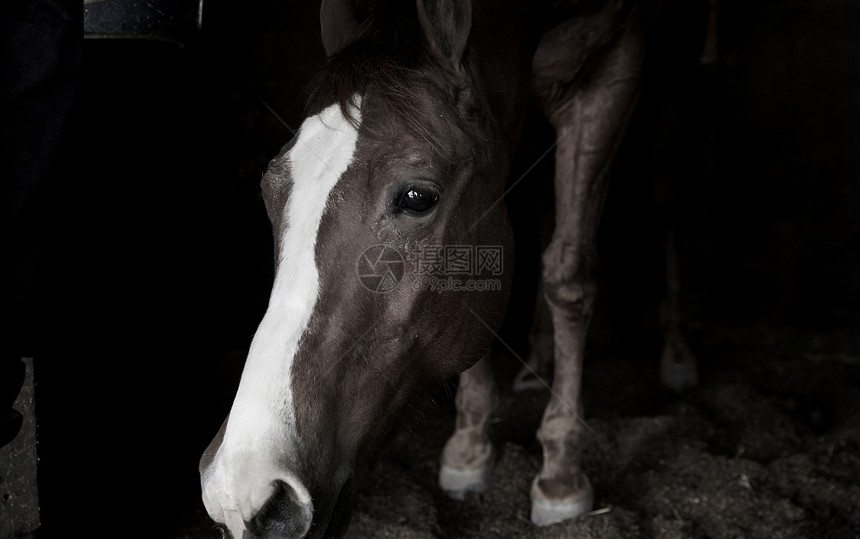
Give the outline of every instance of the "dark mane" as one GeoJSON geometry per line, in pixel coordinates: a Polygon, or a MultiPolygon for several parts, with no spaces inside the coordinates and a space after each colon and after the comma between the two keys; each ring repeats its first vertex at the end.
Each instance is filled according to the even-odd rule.
{"type": "Polygon", "coordinates": [[[415,104],[415,98],[420,87],[427,84],[428,74],[441,69],[425,59],[422,47],[421,33],[413,3],[394,0],[375,2],[368,9],[367,15],[352,42],[342,50],[328,58],[327,62],[312,81],[307,91],[306,114],[311,116],[334,103],[338,104],[349,121],[356,122],[351,113],[356,96],[363,96],[370,88],[385,101],[386,109],[402,121],[412,133],[428,142],[444,156],[444,151],[427,126],[415,104]]]}

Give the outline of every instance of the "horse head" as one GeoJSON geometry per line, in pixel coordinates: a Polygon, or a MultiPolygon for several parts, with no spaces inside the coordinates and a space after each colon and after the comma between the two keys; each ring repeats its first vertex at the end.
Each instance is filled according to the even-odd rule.
{"type": "Polygon", "coordinates": [[[405,414],[414,409],[428,388],[468,368],[487,352],[505,311],[511,274],[512,242],[503,196],[511,154],[527,86],[521,82],[529,61],[520,59],[491,68],[481,58],[492,56],[493,31],[472,24],[477,15],[469,2],[418,0],[413,6],[400,2],[360,4],[324,2],[321,14],[323,41],[330,58],[313,85],[307,115],[295,136],[271,162],[260,184],[275,240],[275,276],[268,308],[251,343],[239,387],[229,415],[200,461],[203,502],[210,516],[232,537],[322,537],[345,532],[353,484],[367,472],[405,414]],[[462,288],[427,286],[438,257],[457,252],[462,288]],[[495,286],[469,288],[468,282],[493,274],[495,286]]]}

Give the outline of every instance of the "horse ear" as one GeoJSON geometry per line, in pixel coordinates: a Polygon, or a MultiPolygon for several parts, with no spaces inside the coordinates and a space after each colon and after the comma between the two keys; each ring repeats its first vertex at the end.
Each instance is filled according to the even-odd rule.
{"type": "Polygon", "coordinates": [[[425,41],[434,55],[445,65],[456,71],[460,71],[462,58],[467,42],[471,27],[472,8],[470,0],[416,0],[418,17],[425,41]]]}
{"type": "Polygon", "coordinates": [[[321,36],[326,55],[330,56],[338,52],[352,41],[359,25],[357,6],[353,0],[322,0],[320,11],[321,36]]]}

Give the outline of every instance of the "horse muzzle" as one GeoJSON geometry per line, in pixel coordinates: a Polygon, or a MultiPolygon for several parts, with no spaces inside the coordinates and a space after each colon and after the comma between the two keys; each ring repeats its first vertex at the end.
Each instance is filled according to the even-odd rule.
{"type": "Polygon", "coordinates": [[[313,521],[314,509],[311,497],[306,487],[296,480],[277,479],[255,490],[243,489],[233,492],[226,491],[217,485],[208,484],[204,486],[203,501],[209,515],[220,527],[225,537],[236,539],[298,539],[307,537],[313,521]]]}
{"type": "Polygon", "coordinates": [[[313,505],[307,495],[301,494],[292,486],[282,481],[275,481],[275,490],[253,518],[245,524],[249,537],[265,539],[292,539],[306,537],[311,527],[313,516],[313,505]]]}

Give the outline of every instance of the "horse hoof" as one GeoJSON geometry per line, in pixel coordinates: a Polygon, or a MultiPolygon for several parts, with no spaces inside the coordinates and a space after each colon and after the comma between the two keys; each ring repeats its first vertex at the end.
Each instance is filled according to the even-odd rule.
{"type": "Polygon", "coordinates": [[[489,484],[493,467],[492,460],[480,468],[465,470],[461,470],[442,465],[440,469],[438,481],[441,488],[450,498],[463,501],[467,492],[484,493],[489,484]]]}
{"type": "Polygon", "coordinates": [[[513,392],[520,392],[530,390],[536,390],[551,388],[552,378],[551,374],[543,376],[532,369],[527,367],[523,367],[516,376],[512,385],[513,392]]]}
{"type": "Polygon", "coordinates": [[[538,378],[533,376],[525,376],[521,378],[517,377],[514,381],[512,387],[514,392],[520,392],[530,390],[542,389],[548,386],[538,378]]]}
{"type": "MultiPolygon", "coordinates": [[[[536,477],[531,490],[531,521],[538,526],[545,526],[572,519],[592,510],[593,506],[593,489],[589,480],[585,475],[579,472],[577,480],[570,484],[567,495],[559,498],[549,498],[544,489],[549,481],[536,477]]],[[[558,491],[561,486],[557,484],[553,490],[558,491]]]]}
{"type": "Polygon", "coordinates": [[[587,496],[580,498],[558,502],[554,502],[539,500],[533,500],[531,508],[531,520],[533,524],[541,527],[572,519],[592,510],[593,506],[593,497],[589,491],[587,496]]]}
{"type": "Polygon", "coordinates": [[[699,382],[698,375],[698,370],[695,363],[683,363],[665,362],[661,364],[661,381],[664,388],[675,392],[680,393],[698,386],[699,382]]]}

